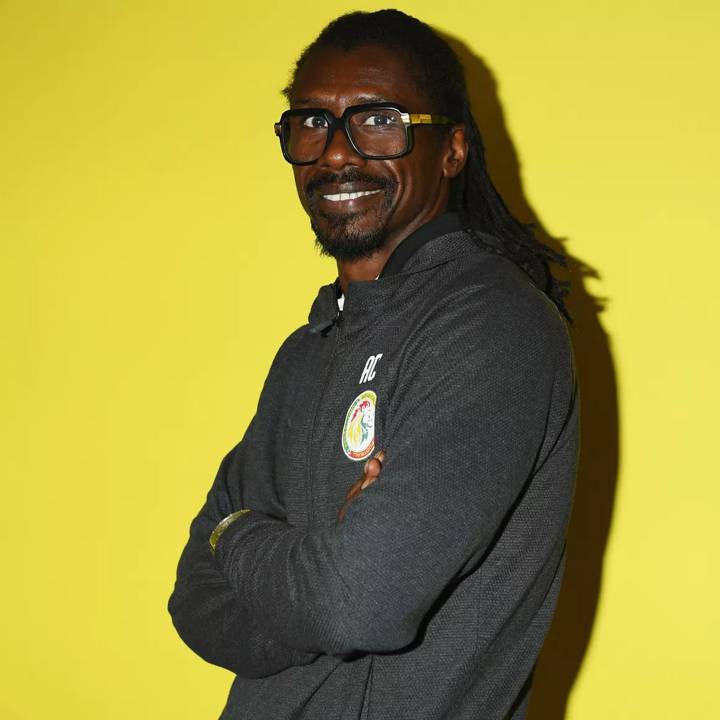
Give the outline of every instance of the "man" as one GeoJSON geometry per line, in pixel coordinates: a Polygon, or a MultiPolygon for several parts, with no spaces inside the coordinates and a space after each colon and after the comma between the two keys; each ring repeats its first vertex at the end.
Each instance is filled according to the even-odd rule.
{"type": "Polygon", "coordinates": [[[566,527],[573,489],[577,443],[577,403],[571,350],[561,312],[563,290],[547,269],[553,255],[510,215],[486,174],[480,137],[470,111],[461,65],[448,46],[428,26],[398,11],[347,14],[330,24],[301,56],[286,94],[291,106],[275,127],[285,159],[292,163],[298,193],[323,251],[337,259],[339,279],[321,288],[306,324],[293,333],[278,351],[245,438],[224,459],[203,508],[193,522],[168,607],[180,636],[200,656],[237,674],[221,718],[405,719],[525,717],[533,668],[552,615],[563,568],[566,527]]]}

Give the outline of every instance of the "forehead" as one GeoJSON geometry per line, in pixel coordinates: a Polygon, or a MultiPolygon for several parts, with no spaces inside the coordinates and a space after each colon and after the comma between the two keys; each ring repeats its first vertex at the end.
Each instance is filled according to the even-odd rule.
{"type": "Polygon", "coordinates": [[[347,106],[372,101],[393,101],[406,106],[413,112],[428,112],[426,94],[419,90],[408,62],[399,53],[381,46],[369,45],[347,51],[337,48],[317,48],[310,53],[296,76],[290,101],[292,107],[311,106],[322,106],[339,115],[347,106]]]}

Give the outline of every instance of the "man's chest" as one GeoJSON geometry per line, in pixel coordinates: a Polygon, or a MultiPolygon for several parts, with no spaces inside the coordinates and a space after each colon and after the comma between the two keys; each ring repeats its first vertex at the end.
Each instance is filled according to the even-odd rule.
{"type": "Polygon", "coordinates": [[[274,447],[273,478],[277,495],[286,512],[289,522],[296,525],[333,522],[351,484],[361,476],[364,462],[385,446],[388,410],[397,390],[400,355],[400,338],[397,333],[372,329],[345,335],[341,325],[323,338],[318,337],[301,345],[286,368],[281,385],[283,397],[277,398],[272,407],[258,409],[271,415],[263,425],[275,436],[268,439],[274,447]]]}

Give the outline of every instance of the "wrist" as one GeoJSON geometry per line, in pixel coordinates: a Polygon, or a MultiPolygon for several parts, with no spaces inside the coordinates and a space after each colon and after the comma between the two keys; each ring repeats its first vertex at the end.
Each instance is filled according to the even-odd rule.
{"type": "Polygon", "coordinates": [[[236,520],[245,514],[250,512],[250,508],[243,508],[228,515],[219,522],[210,535],[209,542],[210,550],[214,556],[218,541],[227,528],[236,520]]]}

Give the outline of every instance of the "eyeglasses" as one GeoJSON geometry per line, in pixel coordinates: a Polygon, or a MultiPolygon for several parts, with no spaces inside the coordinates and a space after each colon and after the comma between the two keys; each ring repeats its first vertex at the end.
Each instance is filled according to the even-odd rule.
{"type": "Polygon", "coordinates": [[[454,120],[442,115],[410,113],[401,105],[381,103],[369,103],[347,107],[339,119],[329,111],[321,108],[292,109],[283,112],[279,121],[274,125],[275,133],[279,138],[283,155],[288,162],[297,165],[307,165],[316,162],[322,155],[331,141],[335,130],[340,129],[344,132],[353,150],[362,157],[368,159],[390,159],[402,156],[410,152],[413,146],[413,125],[443,125],[454,124],[454,120]]]}

